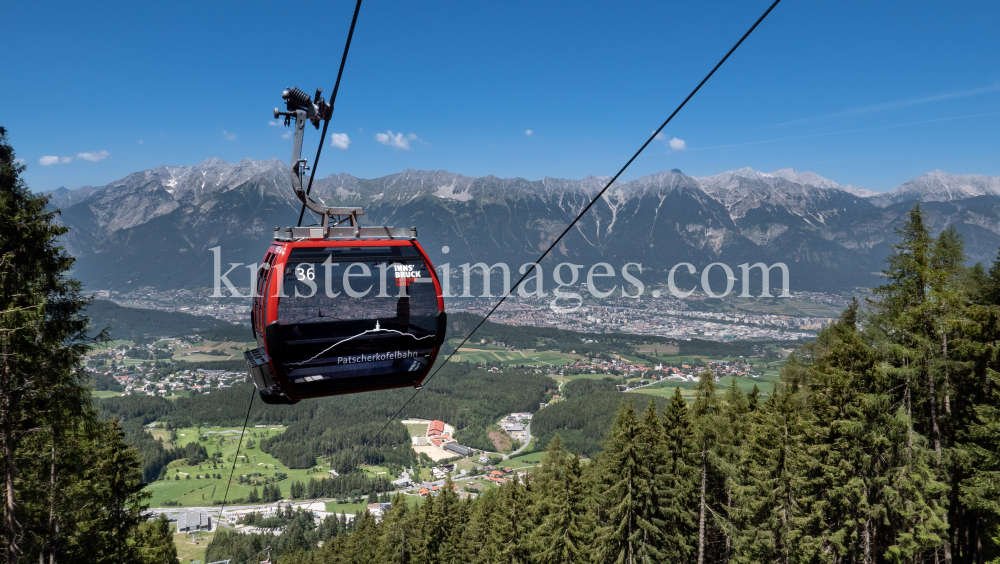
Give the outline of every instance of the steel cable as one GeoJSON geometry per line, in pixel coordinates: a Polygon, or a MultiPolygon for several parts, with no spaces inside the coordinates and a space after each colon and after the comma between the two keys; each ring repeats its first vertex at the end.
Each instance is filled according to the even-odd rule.
{"type": "MultiPolygon", "coordinates": [[[[759,18],[691,92],[648,139],[608,182],[604,187],[553,242],[512,287],[501,298],[455,349],[434,371],[398,410],[386,422],[378,432],[341,471],[341,473],[350,468],[387,427],[452,358],[510,295],[534,270],[536,265],[546,257],[593,206],[643,151],[660,133],[676,115],[771,12],[781,0],[775,0],[759,18]]],[[[328,485],[317,498],[321,497],[327,491],[328,485]]]]}
{"type": "Polygon", "coordinates": [[[255,387],[252,391],[251,399],[249,403],[237,450],[235,454],[230,477],[228,481],[222,505],[220,509],[219,518],[221,521],[223,512],[228,497],[228,493],[231,483],[239,453],[242,443],[242,439],[245,434],[246,428],[248,421],[254,398],[257,392],[255,387]]]}

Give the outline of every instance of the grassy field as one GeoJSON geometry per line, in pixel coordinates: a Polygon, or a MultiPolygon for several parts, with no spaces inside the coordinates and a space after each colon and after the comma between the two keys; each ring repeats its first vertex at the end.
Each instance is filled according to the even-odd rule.
{"type": "Polygon", "coordinates": [[[359,504],[353,503],[348,503],[326,502],[325,504],[327,512],[333,512],[338,514],[342,513],[351,514],[358,514],[366,510],[367,501],[364,502],[359,504]]]}
{"type": "MultiPolygon", "coordinates": [[[[363,512],[367,506],[367,501],[359,504],[349,503],[326,502],[325,504],[327,512],[337,513],[356,514],[363,512]]],[[[418,505],[423,500],[417,496],[406,496],[406,500],[411,507],[418,505]]]]}
{"type": "Polygon", "coordinates": [[[606,378],[611,378],[615,380],[615,381],[619,381],[621,377],[619,376],[615,376],[611,374],[603,373],[593,374],[588,373],[584,374],[568,374],[565,376],[568,380],[587,379],[594,379],[598,380],[606,378]]]}
{"type": "MultiPolygon", "coordinates": [[[[458,351],[453,360],[479,364],[494,363],[548,367],[553,366],[562,366],[579,360],[582,356],[568,353],[558,353],[547,351],[538,351],[531,349],[520,351],[511,351],[503,347],[484,344],[467,344],[458,351]]],[[[452,338],[452,344],[456,346],[462,341],[452,338]]]]}
{"type": "Polygon", "coordinates": [[[667,355],[659,354],[653,356],[665,365],[679,366],[682,364],[688,364],[692,366],[699,361],[705,363],[706,363],[712,360],[733,360],[733,357],[714,357],[695,355],[667,355]]]}
{"type": "Polygon", "coordinates": [[[641,354],[666,355],[675,354],[679,352],[679,346],[671,344],[655,344],[651,345],[640,345],[636,347],[636,351],[641,354]]]}
{"type": "MultiPolygon", "coordinates": [[[[171,360],[175,362],[181,361],[192,362],[203,362],[240,359],[244,351],[256,347],[254,342],[207,341],[192,343],[187,346],[179,346],[176,340],[172,341],[159,341],[154,344],[155,347],[163,349],[169,344],[175,347],[171,360]],[[226,353],[222,355],[206,353],[213,350],[226,353]]],[[[134,342],[125,340],[115,340],[90,348],[92,354],[109,352],[113,348],[123,344],[134,347],[134,342]]],[[[133,366],[139,364],[147,364],[153,361],[146,359],[114,360],[117,365],[133,366]]],[[[164,363],[165,359],[159,359],[155,362],[164,363]]]]}
{"type": "Polygon", "coordinates": [[[516,457],[510,458],[501,464],[515,468],[526,467],[533,467],[539,464],[544,456],[544,451],[539,451],[526,454],[523,454],[516,457]]]}
{"type": "MultiPolygon", "coordinates": [[[[682,382],[674,380],[670,380],[628,392],[669,398],[673,396],[675,388],[680,388],[682,394],[687,401],[693,401],[696,395],[697,382],[682,382]]],[[[724,376],[717,383],[718,395],[723,396],[733,380],[735,378],[737,384],[745,393],[750,391],[756,384],[762,395],[768,395],[773,389],[773,381],[762,378],[734,377],[724,376]]]]}
{"type": "Polygon", "coordinates": [[[214,341],[202,341],[204,342],[191,343],[191,347],[176,347],[174,353],[173,360],[177,361],[200,362],[240,359],[244,351],[255,347],[256,343],[238,342],[214,341]],[[225,353],[225,355],[211,354],[207,352],[215,350],[225,353]]]}
{"type": "Polygon", "coordinates": [[[376,476],[382,474],[388,475],[387,469],[379,466],[360,466],[359,468],[364,472],[368,473],[372,476],[376,476]]]}
{"type": "Polygon", "coordinates": [[[192,538],[192,534],[174,534],[174,541],[178,554],[178,558],[180,562],[194,562],[199,561],[204,562],[208,545],[214,537],[214,532],[210,533],[203,531],[198,531],[192,538]]]}
{"type": "MultiPolygon", "coordinates": [[[[186,459],[176,460],[167,466],[167,479],[154,481],[144,489],[153,495],[149,502],[151,507],[159,507],[168,501],[175,502],[182,506],[195,506],[212,505],[213,500],[223,499],[239,437],[239,428],[225,427],[201,427],[201,433],[209,438],[201,442],[212,456],[217,451],[222,453],[223,463],[203,463],[199,465],[188,465],[186,459]],[[221,475],[223,478],[211,478],[210,475],[221,475]]],[[[274,477],[276,472],[283,472],[288,476],[278,483],[283,495],[289,496],[292,481],[301,481],[307,483],[310,478],[321,479],[327,475],[325,466],[312,469],[289,469],[259,448],[260,440],[284,431],[281,427],[264,429],[248,429],[229,490],[228,499],[245,498],[253,488],[252,484],[241,485],[237,482],[240,475],[260,474],[259,493],[263,486],[263,477],[274,477]],[[253,448],[247,448],[249,441],[253,441],[253,448]]],[[[154,431],[154,436],[165,438],[165,446],[183,446],[198,439],[198,428],[177,429],[177,440],[171,444],[168,432],[158,429],[154,431]]]]}
{"type": "Polygon", "coordinates": [[[123,394],[119,392],[107,391],[92,391],[91,393],[92,397],[101,398],[117,397],[123,395],[123,394]]]}
{"type": "Polygon", "coordinates": [[[431,477],[431,472],[429,468],[424,468],[417,466],[413,468],[414,472],[411,476],[411,479],[415,484],[424,480],[429,480],[431,477]]]}
{"type": "Polygon", "coordinates": [[[426,436],[429,424],[407,424],[405,426],[409,432],[410,436],[426,436]]]}
{"type": "Polygon", "coordinates": [[[612,356],[614,356],[621,359],[626,360],[635,365],[645,365],[650,364],[650,361],[633,356],[626,355],[620,354],[616,354],[612,356]]]}

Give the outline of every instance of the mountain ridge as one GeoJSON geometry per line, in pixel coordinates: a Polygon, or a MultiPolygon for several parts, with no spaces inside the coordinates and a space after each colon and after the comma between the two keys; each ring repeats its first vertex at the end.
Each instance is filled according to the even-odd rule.
{"type": "MultiPolygon", "coordinates": [[[[710,263],[786,262],[793,273],[793,289],[848,291],[877,284],[881,262],[894,240],[893,227],[926,190],[925,211],[934,230],[956,225],[967,241],[972,260],[990,260],[1000,245],[1000,177],[930,173],[876,197],[856,187],[845,187],[814,173],[783,169],[765,173],[746,168],[697,179],[674,168],[613,185],[556,249],[555,258],[584,264],[638,262],[648,266],[658,278],[675,263],[690,262],[701,268],[710,263]]],[[[59,221],[73,228],[62,242],[78,259],[76,275],[95,288],[211,286],[211,248],[223,246],[227,262],[253,263],[262,256],[274,227],[295,224],[301,205],[291,192],[287,165],[278,160],[226,162],[216,158],[188,167],[163,166],[141,171],[74,197],[74,191],[53,191],[50,206],[64,209],[59,221]]],[[[406,170],[370,180],[343,173],[315,179],[313,197],[331,206],[364,206],[364,224],[419,226],[421,239],[435,263],[480,262],[484,257],[517,265],[534,260],[607,183],[608,178],[590,176],[580,180],[471,177],[443,170],[406,170]],[[453,251],[448,257],[438,250],[446,245],[453,251]]]]}

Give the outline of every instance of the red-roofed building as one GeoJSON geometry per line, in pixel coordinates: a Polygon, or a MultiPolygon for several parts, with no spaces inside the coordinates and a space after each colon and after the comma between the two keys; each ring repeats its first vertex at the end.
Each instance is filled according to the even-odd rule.
{"type": "Polygon", "coordinates": [[[428,438],[429,437],[442,435],[444,432],[444,422],[437,420],[435,420],[430,423],[427,433],[428,438]]]}

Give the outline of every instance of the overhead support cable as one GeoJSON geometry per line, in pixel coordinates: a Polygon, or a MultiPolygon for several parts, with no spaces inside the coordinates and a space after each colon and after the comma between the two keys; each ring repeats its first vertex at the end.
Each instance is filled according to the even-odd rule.
{"type": "MultiPolygon", "coordinates": [[[[329,111],[325,117],[320,140],[315,159],[314,159],[306,192],[306,196],[309,196],[322,150],[326,137],[327,131],[334,107],[346,62],[347,57],[361,6],[362,0],[357,0],[356,5],[346,41],[338,73],[333,91],[331,95],[329,106],[329,111]]],[[[297,226],[301,226],[306,207],[305,203],[303,203],[298,221],[297,226]]]]}
{"type": "MultiPolygon", "coordinates": [[[[633,162],[661,132],[679,112],[772,11],[782,0],[775,0],[748,30],[654,132],[649,138],[607,183],[604,187],[550,245],[513,286],[501,298],[475,327],[410,397],[385,423],[378,432],[341,471],[351,467],[387,427],[452,358],[467,342],[509,296],[519,286],[532,274],[538,264],[547,256],[594,205],[633,162]]],[[[322,497],[329,485],[317,496],[322,497]]]]}

